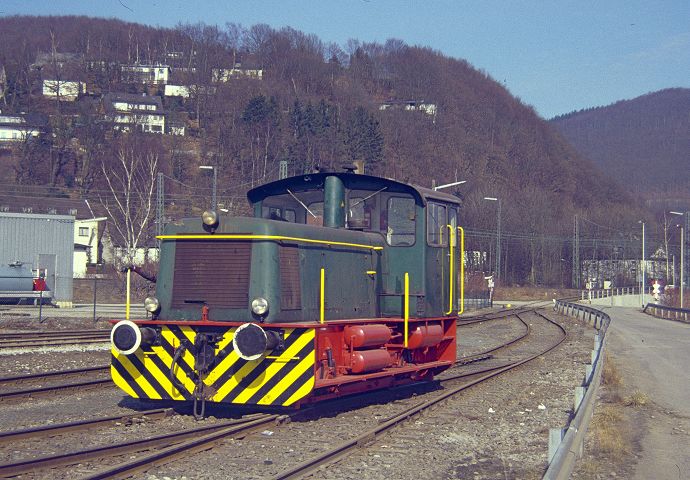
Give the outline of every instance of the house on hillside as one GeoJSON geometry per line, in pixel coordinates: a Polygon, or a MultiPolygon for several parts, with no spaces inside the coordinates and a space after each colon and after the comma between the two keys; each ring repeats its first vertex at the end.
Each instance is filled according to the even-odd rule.
{"type": "Polygon", "coordinates": [[[170,76],[170,67],[167,65],[158,64],[154,65],[144,65],[137,64],[133,65],[121,65],[121,78],[123,82],[164,85],[167,84],[170,76]]]}
{"type": "Polygon", "coordinates": [[[59,99],[61,101],[76,101],[80,95],[86,93],[86,83],[78,81],[54,80],[44,79],[42,91],[44,97],[59,99]]]}
{"type": "Polygon", "coordinates": [[[169,84],[165,85],[164,96],[169,97],[178,97],[186,99],[191,96],[204,95],[213,95],[217,92],[217,88],[215,86],[195,85],[175,85],[169,84]]]}
{"type": "Polygon", "coordinates": [[[262,80],[264,71],[261,69],[252,69],[242,68],[240,63],[234,65],[234,67],[229,69],[223,68],[212,68],[212,77],[211,79],[213,83],[226,83],[234,79],[246,78],[251,79],[262,80]]]}
{"type": "Polygon", "coordinates": [[[163,109],[161,97],[155,96],[144,96],[132,94],[116,93],[113,93],[103,96],[103,107],[107,120],[113,123],[113,129],[126,132],[138,129],[143,132],[150,133],[157,133],[162,134],[166,133],[166,123],[165,119],[166,115],[163,109]]]}
{"type": "Polygon", "coordinates": [[[33,138],[38,138],[41,134],[45,133],[48,123],[48,119],[45,115],[33,113],[34,114],[26,114],[8,115],[0,114],[0,142],[21,142],[33,138]]]}
{"type": "Polygon", "coordinates": [[[418,111],[435,118],[437,113],[437,104],[421,100],[417,101],[413,100],[402,101],[396,100],[389,100],[379,104],[379,110],[383,111],[388,110],[418,111]]]}

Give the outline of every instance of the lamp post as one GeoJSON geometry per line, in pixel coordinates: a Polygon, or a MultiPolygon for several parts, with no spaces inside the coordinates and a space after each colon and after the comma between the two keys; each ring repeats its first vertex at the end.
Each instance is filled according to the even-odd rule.
{"type": "Polygon", "coordinates": [[[644,309],[645,292],[646,284],[646,273],[645,250],[645,222],[641,220],[637,222],[642,224],[642,252],[641,259],[642,257],[641,268],[641,285],[640,292],[641,304],[644,309]]]}
{"type": "Polygon", "coordinates": [[[501,277],[500,273],[501,269],[501,202],[499,198],[495,197],[485,197],[482,199],[489,201],[493,201],[497,202],[497,220],[496,243],[496,270],[495,274],[497,279],[501,277]]]}
{"type": "Polygon", "coordinates": [[[438,186],[434,186],[432,190],[437,191],[441,189],[450,187],[466,183],[466,181],[464,180],[462,181],[458,181],[442,185],[438,186]]]}
{"type": "MultiPolygon", "coordinates": [[[[680,253],[681,257],[680,264],[680,308],[684,308],[683,296],[684,284],[684,227],[682,224],[676,226],[680,228],[681,236],[681,249],[680,253]]],[[[680,216],[684,216],[684,212],[670,211],[669,213],[680,216]]]]}
{"type": "Polygon", "coordinates": [[[201,165],[198,169],[207,170],[212,170],[213,172],[212,195],[211,210],[216,211],[217,209],[217,169],[215,166],[207,165],[201,165]]]}

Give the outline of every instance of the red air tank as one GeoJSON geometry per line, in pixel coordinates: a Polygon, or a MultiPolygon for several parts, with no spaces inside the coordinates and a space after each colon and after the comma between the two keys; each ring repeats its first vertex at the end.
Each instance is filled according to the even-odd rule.
{"type": "Polygon", "coordinates": [[[413,349],[421,348],[436,345],[440,343],[445,335],[442,326],[439,324],[430,324],[432,325],[419,326],[408,336],[408,348],[413,349]]]}
{"type": "Polygon", "coordinates": [[[356,374],[378,370],[388,367],[391,363],[391,358],[388,352],[384,349],[374,349],[376,350],[355,351],[351,353],[352,369],[352,373],[356,374]]]}
{"type": "Polygon", "coordinates": [[[386,325],[378,324],[373,324],[369,325],[354,325],[345,327],[344,332],[345,343],[351,348],[363,348],[383,345],[389,341],[391,337],[391,331],[386,325]]]}

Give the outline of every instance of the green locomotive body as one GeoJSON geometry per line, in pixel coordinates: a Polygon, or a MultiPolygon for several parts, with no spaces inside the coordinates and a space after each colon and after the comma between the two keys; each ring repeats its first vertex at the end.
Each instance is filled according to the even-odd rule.
{"type": "Polygon", "coordinates": [[[188,219],[168,225],[162,236],[156,298],[146,303],[154,318],[116,324],[113,329],[112,374],[115,383],[130,395],[141,398],[190,400],[289,407],[341,395],[429,378],[454,363],[456,347],[455,324],[460,283],[457,279],[462,259],[458,239],[458,201],[457,197],[383,178],[345,172],[302,175],[266,184],[247,192],[255,217],[219,218],[211,211],[202,219],[188,219]]]}

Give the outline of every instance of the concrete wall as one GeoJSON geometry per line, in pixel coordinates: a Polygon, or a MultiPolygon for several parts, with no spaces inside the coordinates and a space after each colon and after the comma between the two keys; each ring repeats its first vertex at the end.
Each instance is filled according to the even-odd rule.
{"type": "MultiPolygon", "coordinates": [[[[580,303],[587,304],[589,303],[595,306],[610,306],[625,307],[642,308],[642,301],[639,294],[630,294],[628,295],[616,295],[604,298],[592,299],[591,302],[587,300],[580,301],[580,303]]],[[[650,303],[654,303],[655,301],[652,295],[646,294],[644,300],[644,304],[650,303]]]]}

